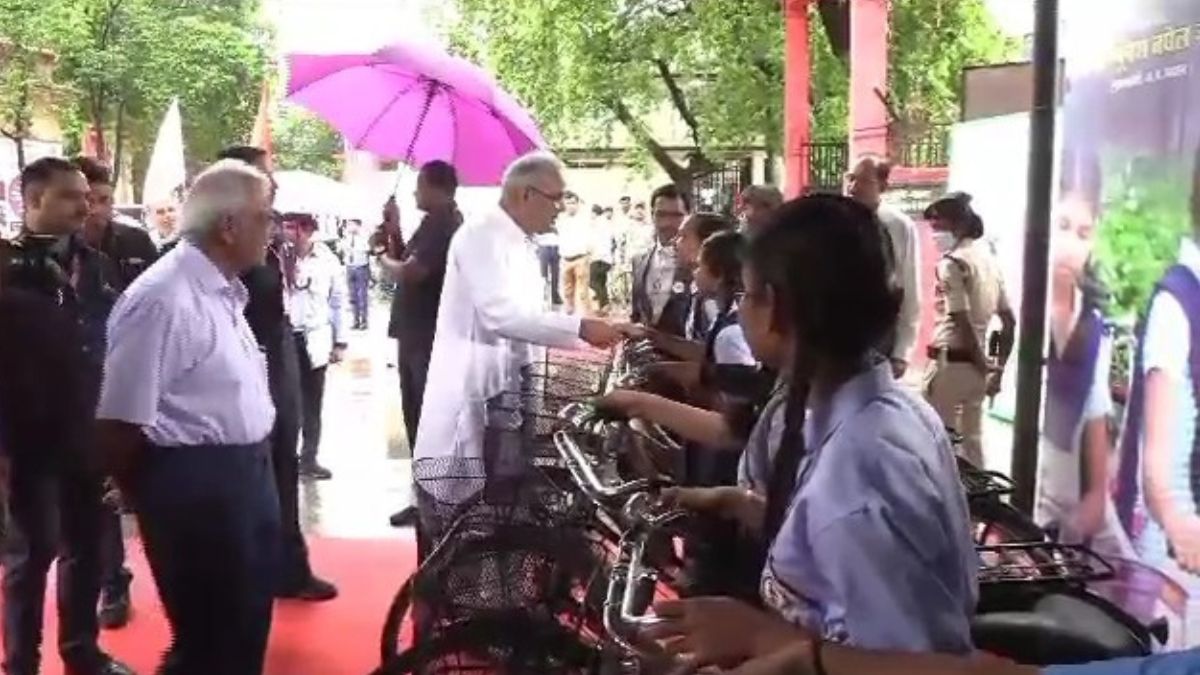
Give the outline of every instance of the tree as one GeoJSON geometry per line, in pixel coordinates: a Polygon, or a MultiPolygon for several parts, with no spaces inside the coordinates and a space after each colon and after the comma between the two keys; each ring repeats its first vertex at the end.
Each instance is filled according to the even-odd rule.
{"type": "Polygon", "coordinates": [[[342,165],[339,158],[344,152],[342,137],[325,122],[300,108],[288,106],[281,111],[274,128],[275,140],[275,162],[278,169],[285,170],[302,170],[317,173],[336,180],[340,180],[342,165]]]}
{"type": "Polygon", "coordinates": [[[32,136],[35,106],[52,107],[58,92],[52,74],[55,56],[49,49],[56,25],[60,27],[63,17],[56,6],[47,7],[35,0],[8,0],[0,6],[0,105],[0,135],[15,143],[18,166],[22,170],[26,164],[25,141],[32,136]]]}
{"type": "MultiPolygon", "coordinates": [[[[782,143],[783,23],[780,0],[513,0],[501,4],[488,0],[460,0],[453,45],[467,56],[488,64],[505,86],[532,109],[552,143],[569,144],[596,137],[616,123],[624,127],[675,182],[687,187],[695,176],[713,168],[723,148],[763,145],[777,150],[782,143]],[[654,134],[647,119],[666,103],[686,129],[689,141],[683,161],[654,134]]],[[[901,122],[909,117],[939,121],[953,119],[962,66],[1004,58],[1009,46],[996,30],[980,0],[895,0],[889,107],[901,122]]],[[[814,135],[845,136],[849,3],[845,0],[819,0],[811,10],[822,29],[814,30],[814,135]]]]}
{"type": "Polygon", "coordinates": [[[115,172],[121,174],[123,152],[132,152],[135,184],[140,184],[158,125],[171,97],[180,96],[189,154],[207,161],[220,147],[243,137],[249,128],[257,102],[256,91],[264,73],[269,36],[253,22],[258,3],[251,0],[208,0],[204,2],[165,2],[161,0],[51,0],[71,6],[71,20],[58,37],[57,47],[62,59],[61,74],[77,91],[71,124],[97,130],[111,151],[115,172]]]}

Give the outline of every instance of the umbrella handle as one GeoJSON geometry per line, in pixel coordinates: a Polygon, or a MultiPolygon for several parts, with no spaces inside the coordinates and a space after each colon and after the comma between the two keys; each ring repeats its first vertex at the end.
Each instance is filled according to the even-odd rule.
{"type": "MultiPolygon", "coordinates": [[[[426,88],[425,96],[421,111],[404,157],[404,164],[412,166],[416,142],[419,139],[439,86],[437,81],[429,79],[425,82],[426,88]]],[[[395,182],[393,186],[392,194],[394,195],[399,188],[401,173],[397,167],[395,182]]],[[[453,116],[453,106],[451,106],[451,113],[453,116]]]]}

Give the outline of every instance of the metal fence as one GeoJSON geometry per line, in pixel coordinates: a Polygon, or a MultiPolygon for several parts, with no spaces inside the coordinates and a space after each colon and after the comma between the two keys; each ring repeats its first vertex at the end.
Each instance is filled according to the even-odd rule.
{"type": "Polygon", "coordinates": [[[694,177],[692,188],[692,200],[697,210],[708,211],[732,215],[736,205],[738,196],[744,188],[752,183],[752,158],[746,157],[725,162],[721,167],[714,171],[694,177]]]}
{"type": "Polygon", "coordinates": [[[817,141],[806,144],[804,148],[807,159],[809,180],[807,189],[810,193],[833,192],[841,192],[844,176],[849,167],[849,143],[845,139],[835,141],[817,141]]]}

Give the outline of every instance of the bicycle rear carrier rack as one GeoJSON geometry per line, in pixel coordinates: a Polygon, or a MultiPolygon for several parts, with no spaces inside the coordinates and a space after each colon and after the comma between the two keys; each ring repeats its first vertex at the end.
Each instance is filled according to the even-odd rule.
{"type": "Polygon", "coordinates": [[[1079,584],[1110,579],[1116,574],[1113,566],[1101,557],[1086,547],[1048,542],[1035,542],[976,546],[980,558],[979,585],[1011,584],[1043,584],[1062,583],[1079,584]]]}

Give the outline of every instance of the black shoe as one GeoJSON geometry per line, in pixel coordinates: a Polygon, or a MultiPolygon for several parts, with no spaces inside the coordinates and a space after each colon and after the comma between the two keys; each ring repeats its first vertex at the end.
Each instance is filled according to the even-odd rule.
{"type": "Polygon", "coordinates": [[[97,664],[90,666],[80,667],[72,665],[67,665],[64,670],[65,675],[136,675],[136,672],[128,666],[106,655],[102,654],[97,664]]]}
{"type": "Polygon", "coordinates": [[[338,596],[338,589],[331,583],[314,576],[296,588],[285,589],[276,594],[276,597],[283,599],[290,599],[311,602],[322,602],[334,599],[338,596]]]}
{"type": "Polygon", "coordinates": [[[415,526],[418,522],[418,512],[416,506],[408,506],[392,515],[389,520],[391,526],[398,528],[415,526]]]}
{"type": "Polygon", "coordinates": [[[299,473],[302,478],[317,480],[327,480],[332,478],[332,472],[326,468],[321,466],[315,462],[307,462],[300,465],[299,469],[299,473]]]}
{"type": "Polygon", "coordinates": [[[125,627],[129,622],[132,614],[130,597],[127,590],[121,593],[103,593],[98,618],[101,627],[108,630],[116,630],[125,627]]]}

